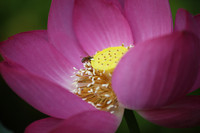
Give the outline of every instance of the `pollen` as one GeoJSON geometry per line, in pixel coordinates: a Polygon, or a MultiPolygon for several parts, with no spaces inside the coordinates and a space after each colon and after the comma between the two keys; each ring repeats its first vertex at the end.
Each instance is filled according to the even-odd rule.
{"type": "Polygon", "coordinates": [[[122,46],[116,47],[110,47],[99,52],[98,52],[93,56],[88,56],[91,57],[87,59],[85,58],[84,57],[84,62],[82,61],[84,68],[79,70],[74,67],[74,75],[71,77],[76,77],[73,84],[75,88],[72,92],[83,100],[94,106],[96,108],[100,110],[105,111],[112,113],[113,113],[118,110],[119,104],[116,96],[112,88],[111,77],[112,79],[112,72],[121,58],[132,46],[126,47],[125,48],[123,44],[122,46]]]}

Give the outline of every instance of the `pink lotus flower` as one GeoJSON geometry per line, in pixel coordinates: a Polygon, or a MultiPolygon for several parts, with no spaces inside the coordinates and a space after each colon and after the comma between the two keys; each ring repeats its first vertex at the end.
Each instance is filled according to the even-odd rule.
{"type": "MultiPolygon", "coordinates": [[[[1,43],[0,47],[0,51],[5,60],[0,65],[0,72],[10,87],[22,98],[38,110],[50,116],[49,118],[43,119],[32,123],[26,130],[27,133],[34,133],[55,132],[59,133],[72,132],[86,132],[107,133],[115,132],[120,123],[124,108],[135,110],[145,118],[150,121],[157,124],[168,127],[186,127],[195,126],[200,124],[200,96],[188,96],[186,95],[200,87],[199,56],[200,19],[200,15],[193,18],[190,14],[183,10],[179,10],[175,26],[175,32],[173,32],[173,24],[169,4],[167,0],[133,0],[120,1],[114,0],[53,0],[49,15],[47,31],[43,30],[23,33],[18,34],[1,43]],[[112,74],[112,81],[106,80],[109,83],[105,84],[100,73],[94,72],[95,69],[88,67],[84,68],[80,57],[89,56],[95,56],[95,52],[111,47],[119,46],[122,44],[128,45],[135,44],[134,48],[129,49],[127,53],[123,56],[112,74]],[[94,102],[89,100],[88,92],[95,95],[95,91],[102,97],[97,88],[93,89],[90,85],[97,86],[97,82],[101,89],[110,87],[109,92],[103,90],[104,98],[108,97],[104,107],[97,108],[98,101],[94,102]],[[88,89],[86,100],[82,100],[84,97],[79,85],[80,80],[74,82],[73,74],[75,77],[80,76],[81,82],[83,78],[91,79],[91,83],[87,83],[84,87],[88,89]],[[81,70],[87,76],[86,72],[93,72],[91,78],[85,77],[81,75],[81,70]],[[114,105],[111,111],[108,105],[114,105]],[[113,99],[118,101],[113,103],[113,99]],[[100,77],[100,81],[98,82],[98,77],[100,77]],[[112,101],[109,103],[108,99],[112,101]],[[100,111],[106,109],[106,111],[100,111]]],[[[95,97],[95,100],[101,100],[95,97]]]]}

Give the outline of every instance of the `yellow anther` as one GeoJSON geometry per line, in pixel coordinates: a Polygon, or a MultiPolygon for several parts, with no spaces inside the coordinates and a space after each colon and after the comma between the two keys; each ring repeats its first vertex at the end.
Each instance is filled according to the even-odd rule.
{"type": "Polygon", "coordinates": [[[102,71],[107,71],[112,72],[121,58],[128,50],[127,48],[122,45],[123,46],[115,47],[110,47],[99,52],[95,55],[93,56],[93,60],[91,60],[91,64],[94,69],[102,71]]]}

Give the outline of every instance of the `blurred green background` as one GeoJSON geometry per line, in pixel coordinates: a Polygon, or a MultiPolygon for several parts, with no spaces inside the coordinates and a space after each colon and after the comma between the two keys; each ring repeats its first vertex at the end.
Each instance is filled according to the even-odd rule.
{"type": "MultiPolygon", "coordinates": [[[[51,0],[0,0],[0,41],[6,40],[8,37],[18,33],[26,31],[42,29],[46,29],[47,25],[48,14],[50,6],[51,0]]],[[[33,108],[21,99],[13,92],[9,88],[0,76],[0,88],[1,86],[0,93],[0,133],[22,133],[27,125],[36,120],[46,117],[45,115],[39,112],[33,108]]],[[[183,129],[173,129],[161,127],[153,124],[145,120],[136,114],[139,125],[142,133],[200,133],[200,127],[191,128],[183,129]]],[[[170,3],[172,11],[173,19],[175,18],[175,15],[178,8],[182,8],[186,9],[194,15],[200,13],[200,0],[170,0],[170,3]]],[[[127,126],[123,118],[123,120],[117,132],[118,133],[128,133],[127,126]]]]}

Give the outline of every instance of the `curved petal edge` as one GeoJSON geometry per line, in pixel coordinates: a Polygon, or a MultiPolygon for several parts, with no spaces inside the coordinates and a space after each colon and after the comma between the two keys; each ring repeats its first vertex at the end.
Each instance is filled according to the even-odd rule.
{"type": "Polygon", "coordinates": [[[15,93],[35,108],[44,113],[53,117],[60,118],[66,118],[73,115],[74,114],[90,110],[96,110],[93,106],[82,100],[82,99],[75,95],[70,92],[67,88],[63,88],[63,87],[48,80],[42,78],[27,71],[21,66],[12,62],[3,62],[1,63],[0,64],[0,72],[7,83],[15,93]]]}
{"type": "Polygon", "coordinates": [[[158,38],[147,41],[140,44],[129,50],[122,58],[114,71],[112,79],[112,85],[115,92],[117,96],[119,102],[123,104],[127,108],[136,110],[157,108],[167,104],[176,100],[184,96],[189,93],[197,77],[198,67],[200,54],[199,39],[195,35],[185,31],[183,32],[178,32],[158,38]]]}
{"type": "Polygon", "coordinates": [[[142,111],[138,111],[138,113],[146,119],[152,122],[153,123],[166,127],[171,128],[187,128],[191,127],[200,126],[200,96],[189,96],[180,100],[169,106],[165,107],[159,109],[142,111]]]}

